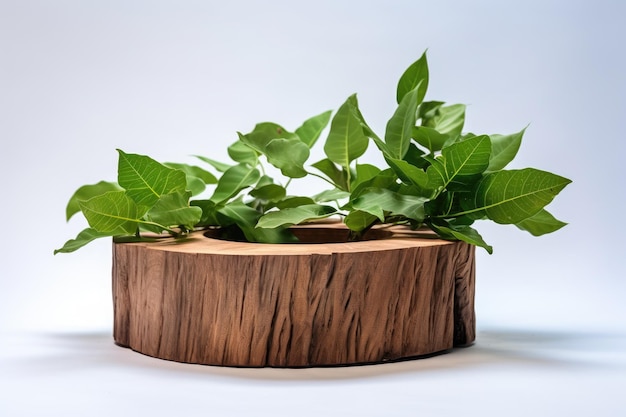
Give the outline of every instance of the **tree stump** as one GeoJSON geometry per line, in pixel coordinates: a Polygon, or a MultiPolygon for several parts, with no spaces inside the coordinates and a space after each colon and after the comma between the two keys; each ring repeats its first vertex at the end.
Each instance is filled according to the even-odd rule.
{"type": "Polygon", "coordinates": [[[157,242],[113,243],[113,262],[114,338],[117,344],[154,357],[181,362],[212,365],[252,367],[301,367],[374,363],[432,354],[471,344],[475,337],[474,295],[475,281],[474,247],[465,243],[439,240],[434,235],[397,226],[370,230],[367,241],[345,242],[347,231],[342,224],[314,224],[293,228],[303,244],[261,244],[227,241],[211,237],[211,232],[195,232],[182,242],[164,238],[157,242]]]}

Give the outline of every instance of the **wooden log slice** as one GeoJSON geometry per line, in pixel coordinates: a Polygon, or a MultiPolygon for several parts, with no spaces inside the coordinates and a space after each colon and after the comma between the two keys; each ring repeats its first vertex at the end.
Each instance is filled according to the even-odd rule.
{"type": "Polygon", "coordinates": [[[474,292],[475,273],[474,247],[465,243],[444,241],[401,227],[372,229],[368,241],[345,242],[346,230],[341,224],[316,224],[295,229],[302,242],[339,242],[337,243],[259,244],[219,240],[204,232],[195,232],[183,241],[164,239],[158,242],[113,243],[114,338],[118,344],[157,358],[198,364],[253,367],[300,367],[372,363],[432,354],[473,343],[475,335],[474,292]]]}

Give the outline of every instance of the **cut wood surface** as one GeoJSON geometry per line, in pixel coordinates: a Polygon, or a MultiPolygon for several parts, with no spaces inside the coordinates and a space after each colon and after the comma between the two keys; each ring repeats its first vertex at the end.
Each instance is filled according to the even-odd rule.
{"type": "MultiPolygon", "coordinates": [[[[371,240],[345,243],[258,244],[226,241],[209,237],[203,232],[196,232],[182,242],[166,239],[158,242],[113,243],[114,338],[118,344],[151,356],[175,361],[214,365],[257,367],[297,367],[380,362],[430,354],[473,343],[475,335],[474,294],[474,247],[465,243],[439,240],[427,233],[422,239],[420,233],[397,227],[372,230],[371,240]]],[[[341,241],[345,229],[336,223],[298,228],[301,240],[311,240],[310,236],[327,235],[320,240],[341,241]]]]}

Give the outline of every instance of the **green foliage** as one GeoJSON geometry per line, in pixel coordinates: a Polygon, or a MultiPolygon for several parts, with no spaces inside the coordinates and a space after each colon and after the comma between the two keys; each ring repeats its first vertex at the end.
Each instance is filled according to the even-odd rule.
{"type": "Polygon", "coordinates": [[[396,92],[397,107],[388,121],[382,139],[365,121],[355,94],[347,98],[334,115],[327,111],[307,119],[292,132],[277,123],[260,122],[247,134],[238,133],[237,139],[226,149],[232,162],[226,163],[203,156],[195,156],[210,169],[182,163],[160,163],[147,156],[119,151],[117,183],[104,181],[80,187],[69,200],[66,211],[68,221],[81,211],[89,226],[54,253],[71,252],[98,238],[114,236],[117,241],[147,240],[163,234],[181,238],[194,229],[212,227],[224,238],[264,243],[289,243],[297,240],[290,230],[290,226],[334,216],[341,217],[351,232],[351,239],[358,240],[375,224],[404,224],[412,228],[429,227],[443,239],[464,241],[492,252],[492,248],[472,226],[477,220],[489,220],[502,224],[511,224],[536,236],[556,231],[566,224],[552,216],[545,208],[571,180],[537,169],[504,170],[518,153],[525,130],[508,135],[463,133],[466,107],[461,104],[446,105],[443,101],[424,101],[429,83],[429,71],[425,53],[401,75],[396,92]],[[288,195],[288,184],[304,177],[324,179],[327,188],[310,196],[288,195]],[[371,139],[387,165],[379,167],[357,161],[367,150],[371,139]],[[312,164],[308,161],[311,151],[330,122],[330,127],[323,148],[326,158],[312,164]],[[280,181],[270,177],[266,168],[275,169],[280,181]]]}
{"type": "Polygon", "coordinates": [[[348,187],[350,183],[350,168],[351,162],[363,155],[368,146],[368,139],[363,130],[362,125],[352,109],[356,101],[356,96],[353,95],[339,108],[332,120],[329,134],[324,147],[324,150],[329,160],[339,165],[346,173],[348,187]]]}
{"type": "Polygon", "coordinates": [[[88,185],[84,185],[77,190],[70,199],[67,205],[66,212],[66,218],[68,222],[73,215],[81,211],[80,206],[80,201],[85,201],[91,198],[105,193],[109,191],[119,191],[123,189],[116,183],[103,181],[97,182],[99,183],[88,185]]]}
{"type": "Polygon", "coordinates": [[[335,213],[337,210],[330,206],[315,204],[310,204],[291,208],[287,208],[279,211],[272,211],[260,217],[256,227],[261,228],[276,228],[282,226],[290,226],[296,224],[300,224],[308,221],[326,218],[335,213]]]}
{"type": "Polygon", "coordinates": [[[387,124],[385,139],[389,156],[399,159],[403,158],[408,150],[417,118],[418,96],[419,85],[405,94],[395,112],[387,124]]]}

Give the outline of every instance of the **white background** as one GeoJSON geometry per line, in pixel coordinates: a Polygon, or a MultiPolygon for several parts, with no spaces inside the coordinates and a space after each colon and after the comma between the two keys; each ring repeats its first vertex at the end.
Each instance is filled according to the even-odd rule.
{"type": "MultiPolygon", "coordinates": [[[[626,412],[622,389],[626,380],[626,285],[619,268],[624,254],[624,117],[626,113],[625,3],[618,1],[327,1],[156,1],[0,0],[0,118],[3,238],[0,242],[0,416],[137,415],[148,409],[151,415],[498,415],[617,415],[626,412]],[[468,104],[466,130],[478,133],[512,133],[529,125],[515,167],[531,166],[561,174],[574,180],[549,208],[570,225],[555,234],[536,239],[512,227],[477,225],[486,240],[496,248],[493,256],[478,250],[478,341],[473,347],[430,359],[377,366],[302,370],[248,370],[193,366],[160,361],[114,346],[111,339],[110,241],[98,241],[70,256],[51,253],[85,226],[77,219],[64,223],[65,202],[79,185],[115,178],[117,148],[150,155],[162,161],[194,162],[188,155],[201,154],[226,161],[225,147],[260,121],[275,121],[292,130],[310,116],[338,107],[351,93],[358,93],[363,114],[379,133],[394,110],[397,77],[427,48],[431,74],[428,99],[468,104]]],[[[317,182],[295,182],[293,192],[324,187],[317,182]]],[[[379,161],[373,149],[366,159],[379,161]]]]}

